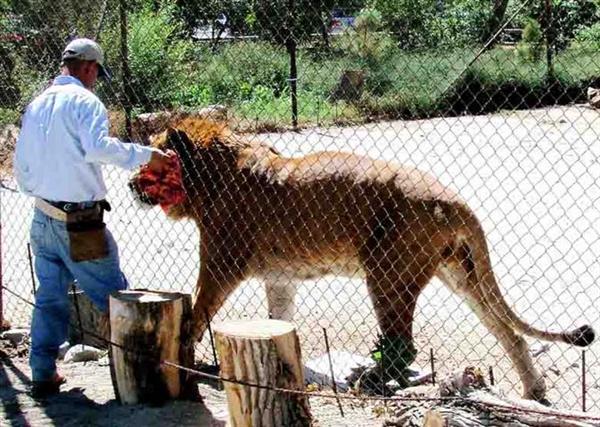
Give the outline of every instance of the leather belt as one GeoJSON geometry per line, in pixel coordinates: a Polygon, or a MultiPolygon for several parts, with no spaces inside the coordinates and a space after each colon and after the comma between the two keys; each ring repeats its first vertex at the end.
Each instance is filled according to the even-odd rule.
{"type": "Polygon", "coordinates": [[[35,198],[35,207],[41,211],[48,216],[59,221],[66,222],[67,220],[67,213],[56,207],[52,205],[46,201],[40,198],[35,198]]]}
{"type": "Polygon", "coordinates": [[[61,201],[57,202],[43,199],[44,201],[57,208],[64,212],[69,213],[92,208],[103,202],[99,201],[77,202],[63,202],[61,201]]]}

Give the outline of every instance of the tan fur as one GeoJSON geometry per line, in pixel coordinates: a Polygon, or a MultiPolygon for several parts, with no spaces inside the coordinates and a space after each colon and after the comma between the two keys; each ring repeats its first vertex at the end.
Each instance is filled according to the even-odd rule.
{"type": "MultiPolygon", "coordinates": [[[[498,339],[510,357],[522,381],[524,397],[543,399],[545,392],[544,379],[533,366],[523,334],[549,340],[586,345],[594,339],[591,328],[569,333],[554,333],[538,330],[521,320],[505,302],[492,271],[484,234],[478,220],[462,199],[431,176],[413,168],[342,152],[322,152],[299,158],[285,158],[263,143],[235,137],[223,125],[190,118],[151,139],[156,147],[177,150],[181,160],[188,200],[167,212],[173,218],[191,217],[200,229],[200,269],[194,307],[197,337],[201,337],[206,328],[205,313],[213,316],[240,282],[250,276],[262,277],[266,281],[269,309],[274,317],[291,318],[293,314],[294,281],[325,274],[364,275],[380,329],[385,336],[412,339],[412,325],[417,298],[433,276],[437,276],[451,289],[465,299],[483,323],[498,339]]],[[[132,183],[138,194],[144,196],[134,177],[132,183]]]]}

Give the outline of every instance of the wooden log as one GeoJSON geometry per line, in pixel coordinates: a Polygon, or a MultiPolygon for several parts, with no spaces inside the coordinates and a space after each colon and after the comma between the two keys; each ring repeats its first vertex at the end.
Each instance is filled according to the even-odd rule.
{"type": "Polygon", "coordinates": [[[467,427],[501,426],[520,427],[596,427],[600,424],[594,418],[588,419],[585,413],[548,407],[537,402],[504,395],[495,388],[486,385],[482,370],[470,366],[462,370],[453,371],[437,385],[425,387],[421,386],[408,388],[397,392],[398,397],[422,398],[424,400],[404,401],[397,401],[390,404],[393,416],[384,422],[384,426],[405,427],[425,426],[430,427],[444,426],[467,427]],[[453,399],[447,400],[438,400],[437,397],[453,399]]]}
{"type": "MultiPolygon", "coordinates": [[[[221,376],[225,378],[265,386],[304,391],[304,379],[299,340],[292,324],[277,320],[256,320],[254,321],[235,321],[214,325],[215,341],[220,360],[221,376]]],[[[228,382],[224,382],[230,416],[231,425],[236,427],[304,426],[312,425],[312,420],[307,396],[280,392],[228,382]]]]}
{"type": "Polygon", "coordinates": [[[99,349],[108,349],[106,341],[94,336],[97,335],[108,339],[106,322],[107,318],[105,314],[96,307],[83,291],[78,289],[69,291],[70,307],[70,315],[68,339],[70,345],[82,344],[92,346],[99,349]],[[87,333],[91,331],[94,335],[87,333]]]}
{"type": "Polygon", "coordinates": [[[191,331],[191,295],[178,293],[144,290],[119,291],[111,296],[109,303],[111,342],[120,346],[111,345],[110,353],[112,382],[116,397],[123,404],[148,403],[154,405],[159,405],[170,399],[181,398],[197,398],[198,390],[190,375],[184,371],[161,363],[167,361],[187,367],[193,367],[194,349],[191,331]]]}

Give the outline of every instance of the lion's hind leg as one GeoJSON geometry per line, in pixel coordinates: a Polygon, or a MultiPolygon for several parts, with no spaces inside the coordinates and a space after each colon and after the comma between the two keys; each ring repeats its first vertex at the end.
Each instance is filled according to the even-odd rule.
{"type": "Polygon", "coordinates": [[[477,276],[475,263],[487,261],[473,258],[472,252],[466,243],[462,243],[448,255],[438,268],[436,274],[445,285],[460,296],[465,297],[468,304],[482,323],[498,340],[508,355],[521,380],[523,387],[523,396],[528,399],[543,401],[545,397],[546,387],[544,379],[534,366],[525,339],[503,320],[490,305],[494,301],[488,301],[489,297],[482,294],[481,287],[477,284],[476,280],[495,280],[491,274],[481,279],[477,276]]]}

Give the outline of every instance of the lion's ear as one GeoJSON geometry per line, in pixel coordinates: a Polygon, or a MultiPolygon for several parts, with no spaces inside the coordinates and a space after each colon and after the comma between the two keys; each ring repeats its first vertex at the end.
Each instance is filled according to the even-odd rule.
{"type": "Polygon", "coordinates": [[[185,153],[189,153],[193,148],[193,143],[185,132],[181,130],[169,127],[167,130],[167,147],[172,149],[177,152],[181,154],[185,153]]]}

